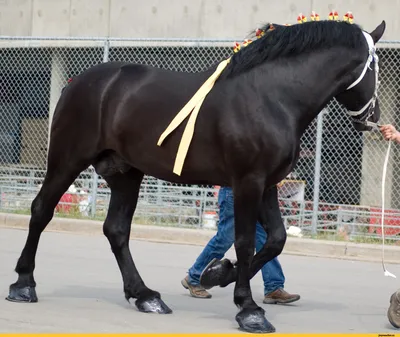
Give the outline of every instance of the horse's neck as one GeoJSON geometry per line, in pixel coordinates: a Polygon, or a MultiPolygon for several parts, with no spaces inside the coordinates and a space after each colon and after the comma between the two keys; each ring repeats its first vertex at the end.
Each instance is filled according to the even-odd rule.
{"type": "Polygon", "coordinates": [[[273,91],[278,97],[273,97],[274,101],[279,102],[282,113],[286,113],[291,120],[291,125],[296,125],[297,131],[303,134],[307,127],[333,97],[339,93],[339,89],[342,87],[348,76],[354,69],[356,63],[355,58],[349,51],[343,50],[339,50],[336,54],[332,55],[332,51],[320,52],[311,53],[291,60],[278,60],[272,63],[262,65],[264,73],[271,78],[263,79],[268,83],[260,89],[262,95],[270,95],[273,91]]]}

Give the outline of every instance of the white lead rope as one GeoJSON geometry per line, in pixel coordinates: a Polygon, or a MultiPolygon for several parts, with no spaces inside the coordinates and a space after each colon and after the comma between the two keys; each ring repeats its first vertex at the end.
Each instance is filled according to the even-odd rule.
{"type": "MultiPolygon", "coordinates": [[[[348,113],[351,117],[355,117],[361,115],[368,107],[372,106],[372,114],[375,107],[375,103],[377,96],[378,88],[379,84],[378,75],[379,68],[378,63],[379,59],[377,54],[374,42],[372,38],[368,33],[363,31],[363,34],[368,44],[369,50],[369,55],[366,63],[361,74],[356,81],[351,84],[347,89],[348,90],[356,86],[364,77],[368,69],[371,69],[370,65],[374,60],[375,80],[375,88],[374,93],[371,99],[358,111],[348,111],[348,113]]],[[[388,161],[390,153],[391,147],[391,140],[389,143],[383,167],[382,184],[382,200],[381,219],[382,241],[382,264],[385,276],[389,276],[395,278],[397,277],[387,270],[384,262],[385,236],[384,230],[385,196],[385,184],[387,169],[388,161]]],[[[368,121],[369,116],[367,116],[365,120],[361,123],[371,127],[379,129],[380,125],[376,123],[368,121]]]]}
{"type": "Polygon", "coordinates": [[[391,147],[391,141],[389,141],[389,143],[385,159],[383,168],[382,183],[382,199],[381,220],[382,240],[382,264],[385,276],[389,276],[395,278],[396,278],[396,276],[387,270],[385,266],[384,259],[384,248],[385,244],[384,233],[384,223],[385,203],[384,205],[385,199],[385,184],[387,168],[391,147]]]}

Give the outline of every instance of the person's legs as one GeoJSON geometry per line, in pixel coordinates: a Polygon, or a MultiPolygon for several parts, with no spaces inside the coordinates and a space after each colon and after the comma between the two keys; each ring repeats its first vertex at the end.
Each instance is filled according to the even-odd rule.
{"type": "Polygon", "coordinates": [[[189,290],[192,296],[198,298],[210,298],[211,296],[204,288],[200,286],[200,276],[205,267],[215,258],[222,259],[234,242],[234,217],[233,196],[231,188],[221,188],[219,192],[218,199],[219,207],[220,207],[218,228],[215,236],[210,240],[196,260],[192,267],[188,270],[188,276],[182,280],[182,285],[189,290]]]}
{"type": "MultiPolygon", "coordinates": [[[[233,244],[235,235],[234,220],[234,207],[233,192],[231,188],[221,188],[219,192],[218,199],[220,210],[218,228],[216,235],[210,240],[191,268],[189,269],[188,274],[182,281],[182,285],[189,290],[192,296],[198,298],[210,298],[211,296],[200,284],[200,276],[206,266],[215,258],[219,260],[223,258],[225,254],[233,244]]],[[[285,278],[280,264],[277,258],[275,258],[264,265],[261,270],[264,283],[264,303],[272,304],[273,303],[290,303],[298,300],[300,296],[296,294],[288,294],[284,289],[285,278]]],[[[267,237],[265,231],[259,222],[257,223],[256,230],[256,251],[258,252],[264,246],[267,237]]]]}
{"type": "MultiPolygon", "coordinates": [[[[262,267],[261,271],[264,283],[264,298],[263,302],[267,304],[290,303],[299,300],[300,296],[297,294],[291,294],[287,293],[284,289],[285,277],[280,263],[277,257],[267,263],[262,267]]],[[[256,230],[256,250],[257,252],[261,250],[265,243],[267,238],[266,232],[260,223],[257,223],[256,230]]]]}
{"type": "Polygon", "coordinates": [[[388,309],[387,316],[390,323],[396,328],[400,328],[400,290],[399,288],[396,292],[391,295],[390,301],[390,305],[388,309]]]}

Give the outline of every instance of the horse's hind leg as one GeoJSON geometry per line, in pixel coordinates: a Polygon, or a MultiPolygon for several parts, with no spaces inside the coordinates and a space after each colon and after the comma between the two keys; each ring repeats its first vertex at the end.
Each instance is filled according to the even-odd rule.
{"type": "MultiPolygon", "coordinates": [[[[26,242],[16,266],[15,270],[18,274],[18,281],[10,286],[9,295],[6,300],[16,302],[37,302],[38,300],[35,289],[36,285],[34,278],[35,258],[41,234],[53,217],[55,207],[63,194],[73,182],[76,178],[88,165],[82,164],[70,165],[63,165],[59,162],[55,165],[49,165],[41,190],[33,201],[31,207],[31,218],[29,224],[29,230],[26,242]]],[[[54,162],[59,161],[58,157],[54,162]]]]}
{"type": "Polygon", "coordinates": [[[132,218],[137,204],[140,186],[143,178],[143,173],[133,168],[125,173],[116,173],[110,176],[104,176],[111,190],[111,198],[108,212],[103,229],[105,235],[108,239],[122,274],[124,290],[126,299],[134,298],[137,299],[135,303],[140,312],[155,312],[165,314],[173,312],[161,299],[159,293],[150,289],[145,285],[136,268],[129,248],[129,241],[132,218]]]}

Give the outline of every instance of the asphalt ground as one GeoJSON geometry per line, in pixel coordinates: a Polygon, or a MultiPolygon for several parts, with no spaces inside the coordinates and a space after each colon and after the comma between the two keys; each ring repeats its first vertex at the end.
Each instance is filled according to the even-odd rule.
{"type": "MultiPolygon", "coordinates": [[[[16,274],[13,270],[26,238],[27,231],[0,228],[0,328],[0,332],[14,332],[45,333],[53,332],[88,333],[240,333],[235,318],[237,310],[233,303],[233,285],[223,288],[212,288],[212,299],[193,299],[179,283],[202,249],[201,246],[131,241],[130,246],[138,269],[148,286],[160,292],[164,300],[174,312],[170,315],[145,314],[138,312],[135,306],[125,301],[122,289],[122,281],[116,262],[105,237],[49,232],[43,233],[38,252],[35,273],[39,302],[31,304],[12,303],[4,300],[8,293],[8,285],[16,281],[16,274]]],[[[266,309],[267,317],[279,333],[395,333],[386,316],[390,296],[399,286],[398,279],[384,277],[380,263],[298,256],[282,254],[280,258],[286,278],[285,288],[290,292],[300,293],[301,297],[299,301],[290,305],[270,305],[262,304],[263,287],[260,273],[252,281],[253,295],[257,303],[266,309]]],[[[400,265],[392,264],[387,267],[393,273],[400,277],[400,265]]],[[[234,252],[229,250],[227,257],[235,258],[234,252]]]]}

